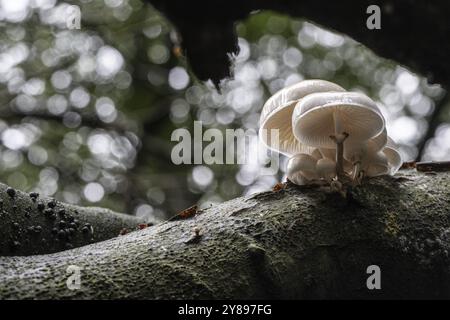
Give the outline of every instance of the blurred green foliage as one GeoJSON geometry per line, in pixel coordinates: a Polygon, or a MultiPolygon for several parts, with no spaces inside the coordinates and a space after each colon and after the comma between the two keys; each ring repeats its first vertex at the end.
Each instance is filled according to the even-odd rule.
{"type": "MultiPolygon", "coordinates": [[[[350,90],[363,91],[377,101],[387,120],[388,133],[399,143],[405,160],[416,158],[418,143],[427,129],[427,120],[444,91],[438,86],[429,86],[424,79],[393,63],[382,59],[351,39],[323,29],[309,22],[270,12],[258,12],[238,24],[240,53],[235,57],[234,78],[223,80],[219,94],[210,83],[199,83],[189,71],[180,50],[180,40],[168,21],[139,0],[71,1],[81,8],[81,30],[68,30],[66,24],[67,3],[50,0],[0,0],[0,180],[22,190],[35,191],[67,202],[108,207],[118,211],[147,216],[151,219],[163,219],[196,202],[205,205],[226,200],[240,195],[268,189],[283,177],[282,170],[275,176],[262,176],[254,165],[172,165],[170,158],[171,147],[176,143],[170,141],[171,133],[178,127],[192,128],[193,120],[200,120],[206,128],[234,128],[257,129],[261,107],[266,99],[278,90],[303,79],[318,78],[333,81],[350,90]]],[[[441,159],[450,155],[450,126],[444,124],[426,149],[425,159],[441,159]]]]}

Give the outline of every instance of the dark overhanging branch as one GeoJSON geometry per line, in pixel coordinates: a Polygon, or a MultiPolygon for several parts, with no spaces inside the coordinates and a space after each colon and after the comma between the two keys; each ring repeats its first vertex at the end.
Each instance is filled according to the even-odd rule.
{"type": "Polygon", "coordinates": [[[254,10],[272,10],[313,21],[325,27],[345,34],[360,42],[382,57],[393,60],[422,74],[432,83],[440,83],[448,89],[450,85],[450,65],[447,61],[450,54],[450,43],[448,39],[450,8],[448,1],[418,2],[382,0],[375,2],[371,0],[356,1],[346,0],[341,1],[291,0],[245,0],[235,4],[225,0],[204,1],[200,0],[146,0],[167,16],[177,28],[182,38],[182,43],[187,59],[195,74],[202,80],[212,79],[216,84],[231,74],[231,62],[228,54],[237,52],[237,36],[234,26],[236,22],[244,19],[254,10]],[[377,4],[381,9],[381,30],[368,30],[365,22],[369,16],[366,12],[368,5],[377,4]]]}

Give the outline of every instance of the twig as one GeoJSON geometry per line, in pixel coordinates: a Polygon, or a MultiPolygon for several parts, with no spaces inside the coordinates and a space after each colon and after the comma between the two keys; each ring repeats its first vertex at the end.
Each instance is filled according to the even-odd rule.
{"type": "Polygon", "coordinates": [[[431,162],[420,162],[416,163],[416,169],[417,171],[426,172],[431,172],[431,171],[435,172],[439,172],[450,171],[450,161],[435,162],[433,161],[431,162]]]}

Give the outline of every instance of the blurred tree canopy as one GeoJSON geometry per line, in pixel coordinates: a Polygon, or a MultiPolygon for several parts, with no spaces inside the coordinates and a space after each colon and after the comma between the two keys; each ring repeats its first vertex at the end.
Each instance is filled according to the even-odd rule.
{"type": "MultiPolygon", "coordinates": [[[[347,89],[364,92],[377,101],[387,120],[388,133],[400,144],[404,160],[417,158],[418,148],[427,132],[429,120],[445,93],[439,85],[428,85],[425,79],[392,62],[379,58],[368,49],[346,36],[328,31],[310,22],[267,11],[256,12],[237,25],[240,52],[234,58],[234,78],[222,80],[220,93],[211,82],[199,82],[190,71],[183,57],[178,32],[155,9],[139,0],[83,0],[67,2],[52,0],[0,0],[0,181],[25,191],[34,191],[71,203],[101,206],[157,220],[163,219],[197,202],[204,206],[246,194],[269,189],[284,176],[282,170],[275,176],[260,175],[256,165],[174,165],[171,160],[171,133],[177,128],[192,128],[194,120],[202,121],[205,128],[234,128],[257,129],[261,107],[266,99],[278,90],[303,79],[320,78],[335,82],[347,89]],[[81,8],[81,30],[68,30],[66,24],[65,11],[71,3],[81,8]]],[[[442,160],[450,156],[450,117],[447,104],[436,126],[436,133],[425,146],[422,159],[442,160]]]]}

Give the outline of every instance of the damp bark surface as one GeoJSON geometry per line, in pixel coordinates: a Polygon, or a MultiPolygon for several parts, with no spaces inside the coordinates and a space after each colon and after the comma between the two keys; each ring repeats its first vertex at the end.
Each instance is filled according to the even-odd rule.
{"type": "Polygon", "coordinates": [[[92,207],[82,207],[63,203],[51,198],[42,197],[35,193],[25,193],[0,183],[0,256],[10,256],[52,253],[109,239],[123,233],[139,228],[145,221],[133,216],[116,213],[104,208],[92,207]]]}
{"type": "Polygon", "coordinates": [[[365,299],[390,298],[450,298],[449,248],[450,242],[450,173],[418,173],[412,170],[402,172],[393,177],[385,176],[366,181],[362,186],[351,190],[345,199],[323,187],[299,187],[289,184],[277,191],[270,191],[232,200],[209,208],[188,219],[166,222],[104,241],[56,253],[30,256],[0,256],[0,298],[81,299],[125,299],[129,298],[148,299],[328,299],[360,298],[365,299]],[[369,290],[365,284],[369,275],[366,271],[371,264],[381,268],[381,290],[369,290]],[[67,269],[71,264],[81,268],[81,284],[79,290],[69,290],[66,283],[69,276],[67,269]]]}

